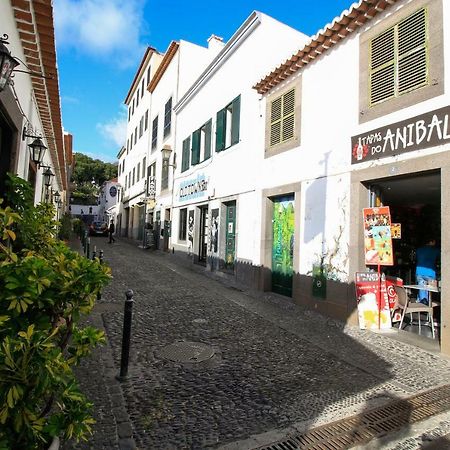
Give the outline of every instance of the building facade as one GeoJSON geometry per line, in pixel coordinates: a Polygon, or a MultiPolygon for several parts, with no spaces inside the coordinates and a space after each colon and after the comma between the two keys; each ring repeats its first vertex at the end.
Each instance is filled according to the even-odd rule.
{"type": "Polygon", "coordinates": [[[72,137],[62,129],[58,76],[55,47],[52,4],[32,0],[22,1],[11,0],[0,2],[0,35],[7,34],[7,42],[3,44],[19,64],[13,74],[11,81],[0,91],[0,196],[4,192],[6,172],[11,172],[30,182],[35,192],[35,204],[44,201],[55,201],[59,197],[54,195],[57,191],[62,201],[60,209],[64,209],[67,202],[68,176],[72,165],[72,137]],[[29,146],[36,142],[36,138],[40,138],[46,150],[38,165],[32,160],[29,146]],[[54,176],[47,181],[43,173],[49,169],[54,176]]]}

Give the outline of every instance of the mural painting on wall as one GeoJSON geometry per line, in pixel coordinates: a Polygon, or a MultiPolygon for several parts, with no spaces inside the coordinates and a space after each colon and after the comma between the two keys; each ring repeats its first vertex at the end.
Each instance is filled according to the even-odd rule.
{"type": "Polygon", "coordinates": [[[209,247],[209,251],[215,253],[219,252],[218,251],[218,242],[219,220],[219,209],[212,209],[211,214],[210,234],[209,247]]]}
{"type": "Polygon", "coordinates": [[[272,270],[285,275],[292,275],[293,271],[293,258],[294,236],[294,202],[293,198],[288,200],[281,200],[274,203],[273,226],[273,240],[272,263],[272,270]]]}
{"type": "Polygon", "coordinates": [[[188,222],[188,231],[187,229],[188,235],[188,239],[190,243],[191,248],[193,244],[194,224],[194,210],[190,210],[192,211],[189,211],[188,222]]]}

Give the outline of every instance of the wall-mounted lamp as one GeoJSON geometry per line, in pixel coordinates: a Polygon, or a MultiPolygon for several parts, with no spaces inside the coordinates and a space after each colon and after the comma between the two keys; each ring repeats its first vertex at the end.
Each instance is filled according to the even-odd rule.
{"type": "Polygon", "coordinates": [[[176,169],[176,154],[174,154],[174,159],[173,164],[169,164],[170,157],[172,152],[172,148],[168,145],[164,145],[161,151],[162,155],[163,164],[167,164],[167,166],[170,166],[176,169]]]}
{"type": "Polygon", "coordinates": [[[60,195],[59,191],[56,191],[53,195],[54,198],[56,203],[58,203],[60,200],[60,195]]]}
{"type": "Polygon", "coordinates": [[[32,138],[33,142],[31,144],[27,144],[30,150],[30,159],[40,168],[43,161],[45,151],[48,148],[44,144],[41,137],[34,132],[32,128],[26,129],[28,128],[24,126],[22,133],[22,140],[25,140],[27,138],[32,138]]]}
{"type": "Polygon", "coordinates": [[[43,173],[44,185],[48,188],[51,184],[51,179],[54,175],[50,168],[51,167],[47,167],[45,171],[43,173]]]}
{"type": "Polygon", "coordinates": [[[7,33],[0,37],[0,92],[4,89],[7,84],[14,69],[19,63],[11,54],[5,45],[10,43],[7,41],[8,37],[7,33]]]}

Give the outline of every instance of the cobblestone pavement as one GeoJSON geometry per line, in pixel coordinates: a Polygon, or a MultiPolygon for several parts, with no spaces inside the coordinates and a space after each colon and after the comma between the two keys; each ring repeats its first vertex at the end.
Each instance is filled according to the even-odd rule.
{"type": "Polygon", "coordinates": [[[105,239],[97,238],[94,243],[105,250],[105,260],[113,269],[113,278],[90,320],[106,329],[109,344],[95,353],[78,371],[82,386],[95,404],[96,433],[89,443],[67,448],[124,448],[159,449],[251,448],[281,437],[287,430],[301,430],[337,419],[386,402],[446,383],[450,374],[450,362],[439,356],[393,340],[385,336],[349,327],[302,309],[287,299],[274,295],[247,291],[216,274],[206,274],[203,269],[173,255],[142,250],[124,239],[108,246],[105,239]],[[129,379],[119,385],[115,379],[120,363],[124,294],[129,287],[135,291],[129,379]],[[166,346],[181,341],[204,343],[216,352],[208,361],[187,364],[175,363],[156,356],[166,346]]]}

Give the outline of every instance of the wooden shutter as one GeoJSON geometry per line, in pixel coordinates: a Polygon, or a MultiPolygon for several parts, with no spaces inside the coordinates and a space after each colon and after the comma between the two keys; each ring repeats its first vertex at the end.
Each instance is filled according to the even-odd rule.
{"type": "Polygon", "coordinates": [[[204,160],[209,159],[211,156],[211,138],[212,124],[212,120],[210,119],[204,126],[205,130],[204,155],[204,160]]]}
{"type": "Polygon", "coordinates": [[[270,146],[278,145],[281,141],[281,130],[282,108],[282,97],[279,97],[271,103],[270,130],[270,146]]]}
{"type": "Polygon", "coordinates": [[[233,145],[239,142],[240,114],[240,95],[234,99],[232,103],[232,114],[231,135],[231,145],[233,145]]]}
{"type": "Polygon", "coordinates": [[[198,130],[194,131],[192,135],[192,151],[191,164],[194,165],[199,163],[200,159],[200,135],[201,131],[199,128],[198,130]]]}
{"type": "Polygon", "coordinates": [[[190,146],[190,137],[189,137],[183,141],[182,156],[182,166],[181,171],[183,172],[187,170],[188,170],[189,166],[190,146]]]}
{"type": "Polygon", "coordinates": [[[295,89],[292,89],[283,95],[283,109],[282,132],[282,140],[283,142],[293,138],[295,129],[295,89]]]}
{"type": "Polygon", "coordinates": [[[398,67],[398,91],[400,95],[404,93],[427,84],[428,80],[428,65],[427,42],[426,9],[421,9],[398,24],[398,56],[399,60],[398,67]]]}
{"type": "Polygon", "coordinates": [[[217,112],[216,121],[216,152],[218,152],[224,150],[225,146],[225,132],[226,128],[225,124],[226,116],[226,109],[223,109],[217,112]]]}

